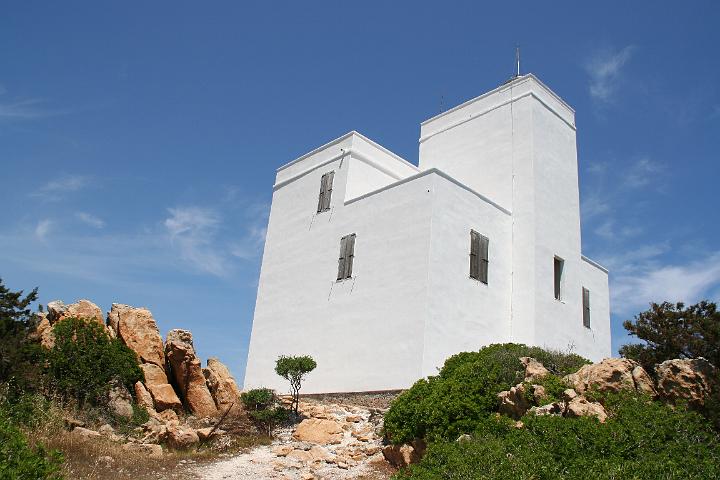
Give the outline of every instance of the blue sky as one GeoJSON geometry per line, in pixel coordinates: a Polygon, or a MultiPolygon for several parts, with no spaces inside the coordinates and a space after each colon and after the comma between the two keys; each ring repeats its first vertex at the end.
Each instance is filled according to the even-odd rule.
{"type": "Polygon", "coordinates": [[[522,72],[533,72],[576,109],[584,252],[610,268],[614,350],[627,340],[620,322],[647,307],[648,301],[720,299],[720,256],[717,191],[720,147],[720,3],[695,1],[676,9],[653,2],[597,2],[593,8],[577,2],[528,3],[408,2],[41,2],[4,0],[0,17],[0,163],[2,175],[0,230],[0,275],[13,290],[40,286],[41,304],[59,298],[69,302],[88,297],[107,311],[113,301],[151,308],[164,335],[171,328],[191,328],[201,356],[218,355],[242,379],[252,316],[264,233],[276,167],[350,130],[357,130],[416,164],[420,121],[497,86],[513,73],[515,43],[522,45],[522,72]]]}

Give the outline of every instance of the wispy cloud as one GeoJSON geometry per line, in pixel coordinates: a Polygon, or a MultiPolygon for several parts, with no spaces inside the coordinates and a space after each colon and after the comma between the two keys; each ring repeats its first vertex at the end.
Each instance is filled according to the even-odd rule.
{"type": "Polygon", "coordinates": [[[266,227],[262,226],[251,226],[246,233],[246,235],[238,241],[233,244],[230,251],[232,255],[244,260],[254,260],[258,258],[262,251],[266,235],[266,227]]]}
{"type": "Polygon", "coordinates": [[[581,200],[581,211],[582,219],[586,221],[598,216],[609,212],[611,208],[611,202],[607,195],[601,195],[596,192],[583,196],[581,200]]]}
{"type": "Polygon", "coordinates": [[[46,100],[38,99],[29,99],[15,102],[4,102],[0,103],[0,120],[29,120],[45,118],[70,113],[66,110],[47,108],[46,100]]]}
{"type": "Polygon", "coordinates": [[[630,45],[618,50],[604,50],[597,53],[585,66],[586,71],[590,77],[589,91],[592,98],[602,102],[608,102],[612,100],[616,91],[622,68],[631,58],[635,50],[634,46],[630,45]]]}
{"type": "Polygon", "coordinates": [[[607,219],[594,230],[594,233],[607,240],[616,240],[623,239],[640,235],[643,231],[643,227],[636,225],[631,225],[618,227],[614,219],[607,219]]]}
{"type": "Polygon", "coordinates": [[[178,249],[182,258],[200,270],[214,275],[223,276],[227,271],[225,262],[223,257],[214,246],[214,242],[221,219],[219,214],[213,209],[197,207],[179,207],[167,209],[170,215],[163,223],[169,233],[172,244],[178,249]]]}
{"type": "Polygon", "coordinates": [[[54,222],[49,219],[43,219],[38,222],[36,226],[34,231],[35,237],[41,240],[44,240],[50,231],[52,227],[54,222]]]}
{"type": "Polygon", "coordinates": [[[29,194],[30,196],[50,201],[56,201],[62,198],[65,194],[77,191],[87,187],[91,184],[92,177],[87,175],[71,174],[65,174],[49,181],[38,188],[29,194]]]}
{"type": "Polygon", "coordinates": [[[105,221],[98,217],[94,215],[84,212],[76,212],[75,217],[82,222],[92,227],[99,229],[105,227],[105,221]]]}
{"type": "Polygon", "coordinates": [[[632,164],[625,174],[624,179],[624,185],[630,188],[644,187],[657,179],[658,175],[664,171],[664,165],[658,162],[652,160],[648,157],[643,157],[632,164]]]}
{"type": "Polygon", "coordinates": [[[628,316],[646,308],[650,302],[671,301],[696,302],[717,291],[720,286],[720,252],[716,252],[702,258],[696,259],[686,264],[662,264],[652,257],[644,261],[633,261],[633,268],[621,268],[618,274],[611,280],[611,306],[614,313],[628,316]]]}

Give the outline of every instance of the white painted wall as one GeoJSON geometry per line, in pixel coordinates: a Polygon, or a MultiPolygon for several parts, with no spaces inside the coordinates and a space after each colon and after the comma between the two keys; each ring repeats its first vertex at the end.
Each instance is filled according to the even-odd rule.
{"type": "Polygon", "coordinates": [[[308,377],[304,392],[368,391],[407,388],[419,377],[434,374],[448,356],[491,343],[511,341],[574,351],[595,361],[610,354],[609,300],[606,271],[581,257],[579,203],[574,117],[573,110],[534,77],[529,74],[421,124],[420,169],[354,131],[280,168],[276,178],[249,351],[245,388],[267,386],[286,391],[285,381],[273,373],[278,355],[309,354],[317,359],[319,368],[308,377]],[[472,228],[490,238],[488,286],[469,278],[469,233],[472,228]],[[352,279],[335,282],[340,238],[353,232],[357,235],[352,279]],[[332,169],[335,173],[330,212],[315,214],[321,176],[332,169]],[[565,260],[563,300],[553,299],[553,259],[556,254],[565,260]],[[581,287],[591,289],[591,329],[582,326],[581,287]]]}
{"type": "Polygon", "coordinates": [[[509,321],[510,309],[511,252],[511,218],[509,213],[479,197],[475,192],[459,187],[457,183],[437,173],[433,177],[433,195],[431,228],[429,310],[425,328],[424,354],[422,372],[423,376],[436,374],[446,358],[461,351],[472,351],[490,343],[510,341],[509,321]],[[489,237],[488,285],[469,277],[470,260],[469,254],[471,229],[489,237]]]}

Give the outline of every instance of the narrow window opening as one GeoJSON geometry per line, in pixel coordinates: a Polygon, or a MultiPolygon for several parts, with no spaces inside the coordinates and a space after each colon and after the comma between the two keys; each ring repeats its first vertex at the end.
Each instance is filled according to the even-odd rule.
{"type": "Polygon", "coordinates": [[[317,213],[321,213],[330,209],[330,203],[332,191],[334,175],[334,170],[325,174],[321,178],[321,183],[318,204],[317,213]]]}
{"type": "Polygon", "coordinates": [[[352,277],[352,272],[354,256],[354,249],[356,234],[351,234],[341,238],[339,259],[338,264],[338,270],[337,279],[338,281],[352,277]]]}
{"type": "Polygon", "coordinates": [[[554,257],[554,295],[556,300],[562,300],[562,294],[561,290],[562,286],[562,280],[564,265],[564,260],[558,257],[554,257]]]}
{"type": "Polygon", "coordinates": [[[471,243],[470,246],[470,277],[479,281],[485,284],[488,284],[489,250],[489,239],[475,231],[471,229],[470,236],[471,243]]]}
{"type": "Polygon", "coordinates": [[[585,328],[590,328],[590,293],[587,288],[583,287],[582,290],[583,315],[583,324],[585,328]]]}

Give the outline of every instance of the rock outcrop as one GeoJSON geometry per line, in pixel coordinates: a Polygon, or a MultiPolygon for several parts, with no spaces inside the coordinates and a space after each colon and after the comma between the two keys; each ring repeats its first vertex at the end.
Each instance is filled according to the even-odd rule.
{"type": "Polygon", "coordinates": [[[216,358],[212,357],[207,360],[207,367],[203,369],[203,373],[212,396],[218,409],[224,411],[232,405],[234,410],[240,410],[241,406],[240,395],[241,393],[235,381],[228,368],[216,358]]]}
{"type": "Polygon", "coordinates": [[[173,387],[169,383],[164,368],[152,363],[146,363],[141,365],[144,375],[146,388],[151,395],[154,402],[154,408],[159,412],[168,409],[172,409],[178,411],[182,411],[182,403],[178,397],[173,387]]]}
{"type": "Polygon", "coordinates": [[[88,300],[79,300],[78,302],[66,305],[61,301],[57,300],[48,303],[47,308],[47,313],[40,312],[36,314],[37,323],[31,337],[40,342],[42,346],[49,349],[53,348],[55,342],[55,338],[53,332],[54,325],[58,322],[67,318],[77,318],[95,322],[105,327],[102,311],[98,306],[88,300]]]}
{"type": "Polygon", "coordinates": [[[551,373],[546,369],[542,363],[535,359],[531,357],[520,357],[519,359],[525,368],[525,382],[532,382],[537,381],[545,377],[551,373]]]}
{"type": "Polygon", "coordinates": [[[133,415],[132,397],[124,385],[115,385],[108,391],[106,401],[107,405],[114,414],[130,419],[133,415]]]}
{"type": "Polygon", "coordinates": [[[582,366],[576,373],[568,375],[564,379],[580,394],[592,388],[605,392],[617,392],[624,389],[628,389],[655,396],[656,392],[652,380],[645,370],[635,361],[622,358],[608,358],[599,363],[582,366]]]}
{"type": "Polygon", "coordinates": [[[194,350],[192,335],[188,330],[174,329],[168,333],[165,345],[166,357],[172,373],[174,381],[191,412],[201,417],[217,415],[218,411],[212,396],[207,386],[200,362],[194,350]]]}
{"type": "Polygon", "coordinates": [[[716,367],[702,357],[695,359],[679,359],[669,360],[657,365],[655,369],[658,381],[657,389],[659,394],[664,398],[674,403],[679,400],[687,401],[689,406],[696,408],[704,406],[706,399],[720,388],[720,373],[716,367]]]}
{"type": "Polygon", "coordinates": [[[510,391],[502,391],[497,396],[500,402],[499,411],[503,414],[507,415],[513,418],[518,419],[523,416],[532,405],[527,396],[526,384],[519,384],[510,388],[510,391]]]}
{"type": "Polygon", "coordinates": [[[113,303],[108,314],[108,324],[119,338],[131,349],[136,352],[142,363],[151,363],[163,367],[165,363],[163,344],[157,325],[150,311],[144,308],[137,308],[121,304],[113,303]]]}
{"type": "Polygon", "coordinates": [[[58,300],[47,303],[47,318],[52,325],[66,318],[72,317],[94,321],[103,326],[105,325],[102,310],[95,304],[88,300],[82,299],[75,303],[67,305],[58,300]]]}
{"type": "Polygon", "coordinates": [[[412,464],[418,463],[422,458],[426,450],[426,446],[424,442],[420,440],[415,440],[411,444],[389,445],[383,447],[382,452],[384,457],[389,463],[397,468],[402,468],[412,464]]]}

